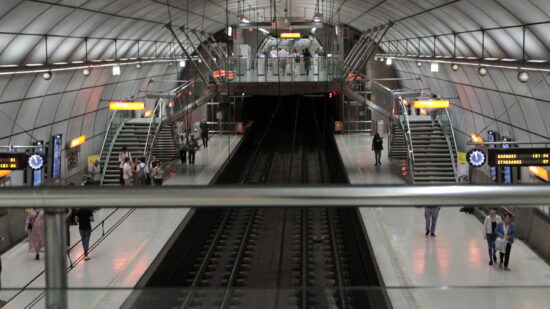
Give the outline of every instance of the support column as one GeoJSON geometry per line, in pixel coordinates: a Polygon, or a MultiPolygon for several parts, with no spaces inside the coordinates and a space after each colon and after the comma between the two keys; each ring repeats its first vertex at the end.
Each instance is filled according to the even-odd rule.
{"type": "Polygon", "coordinates": [[[68,308],[67,301],[67,266],[66,248],[65,209],[62,208],[58,209],[49,209],[45,210],[45,224],[46,242],[45,246],[46,252],[45,256],[46,270],[46,308],[63,309],[68,308]]]}

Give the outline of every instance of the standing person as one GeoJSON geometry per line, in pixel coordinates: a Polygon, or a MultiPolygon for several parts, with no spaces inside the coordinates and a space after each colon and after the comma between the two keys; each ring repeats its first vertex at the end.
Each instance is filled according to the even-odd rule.
{"type": "Polygon", "coordinates": [[[279,75],[282,77],[286,77],[286,73],[287,59],[289,55],[288,51],[285,51],[287,50],[283,48],[279,48],[278,54],[279,68],[279,75]]]}
{"type": "Polygon", "coordinates": [[[375,154],[375,165],[381,165],[381,153],[383,149],[383,140],[377,132],[374,136],[371,148],[372,152],[373,150],[375,154]]]}
{"type": "Polygon", "coordinates": [[[153,184],[156,185],[162,185],[163,181],[163,176],[161,166],[159,161],[155,162],[153,162],[151,169],[151,174],[153,178],[153,184]]]}
{"type": "Polygon", "coordinates": [[[201,136],[203,145],[205,148],[208,147],[209,132],[208,125],[206,119],[202,119],[202,120],[199,126],[201,131],[201,136]]]}
{"type": "Polygon", "coordinates": [[[277,58],[278,54],[276,49],[275,46],[272,46],[269,56],[270,56],[269,61],[269,66],[273,75],[274,75],[276,70],[277,64],[277,58]]]}
{"type": "Polygon", "coordinates": [[[504,253],[500,251],[500,262],[499,267],[502,268],[504,263],[504,270],[510,271],[510,268],[508,268],[511,250],[511,247],[516,236],[516,228],[515,223],[511,222],[511,214],[508,213],[504,215],[504,220],[498,223],[495,231],[497,236],[505,241],[506,241],[506,248],[504,253]]]}
{"type": "Polygon", "coordinates": [[[88,253],[89,247],[89,243],[92,229],[91,226],[91,222],[94,222],[93,210],[90,208],[82,208],[77,210],[76,217],[76,221],[79,226],[79,231],[81,236],[82,244],[84,252],[84,260],[90,260],[88,253]]]}
{"type": "Polygon", "coordinates": [[[119,154],[118,158],[120,174],[120,184],[123,185],[124,185],[123,171],[123,166],[125,162],[125,158],[130,158],[131,160],[131,153],[128,152],[126,146],[124,146],[123,145],[122,150],[119,154]]]}
{"type": "Polygon", "coordinates": [[[311,65],[311,58],[312,56],[308,48],[306,48],[305,50],[304,48],[303,57],[304,57],[305,69],[306,76],[309,76],[309,73],[311,65]]]}
{"type": "Polygon", "coordinates": [[[132,180],[133,174],[132,168],[129,157],[127,157],[124,159],[123,170],[123,176],[124,186],[129,186],[132,184],[132,180]]]}
{"type": "Polygon", "coordinates": [[[99,185],[101,173],[99,163],[99,159],[96,159],[89,167],[89,176],[92,184],[95,185],[99,185]]]}
{"type": "Polygon", "coordinates": [[[73,225],[73,221],[71,221],[75,218],[75,214],[72,208],[66,208],[65,211],[65,220],[66,242],[67,248],[70,248],[70,226],[73,225]]]}
{"type": "Polygon", "coordinates": [[[40,250],[44,248],[45,244],[44,215],[44,211],[40,209],[31,208],[27,214],[25,225],[25,231],[28,235],[29,241],[29,248],[36,253],[35,259],[38,260],[40,259],[39,254],[40,250]]]}
{"type": "Polygon", "coordinates": [[[489,215],[485,217],[484,224],[484,238],[486,238],[488,246],[489,260],[489,265],[493,265],[494,261],[496,264],[497,259],[496,255],[495,242],[497,237],[496,232],[497,225],[502,221],[501,217],[497,214],[495,208],[491,208],[489,215]]]}
{"type": "Polygon", "coordinates": [[[319,64],[319,69],[320,71],[324,71],[326,67],[326,57],[327,55],[323,48],[324,47],[320,47],[317,53],[319,60],[318,58],[319,64]]]}
{"type": "Polygon", "coordinates": [[[293,49],[291,56],[293,64],[293,69],[291,74],[294,76],[299,76],[300,74],[300,64],[301,58],[296,49],[293,49]]]}
{"type": "Polygon", "coordinates": [[[439,206],[426,206],[425,209],[425,228],[426,232],[425,235],[427,236],[428,234],[435,238],[435,232],[436,224],[440,208],[439,206]]]}
{"type": "Polygon", "coordinates": [[[197,142],[195,138],[193,137],[191,137],[191,138],[188,142],[189,161],[190,164],[194,164],[195,162],[195,154],[199,147],[197,142]]]}
{"type": "Polygon", "coordinates": [[[146,177],[147,167],[145,161],[145,157],[140,157],[139,162],[136,167],[135,180],[134,185],[139,186],[140,186],[144,185],[146,181],[146,177]]]}

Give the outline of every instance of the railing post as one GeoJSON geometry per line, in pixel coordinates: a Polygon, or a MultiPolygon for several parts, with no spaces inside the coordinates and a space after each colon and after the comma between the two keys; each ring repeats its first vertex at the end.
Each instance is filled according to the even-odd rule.
{"type": "Polygon", "coordinates": [[[65,210],[62,208],[45,209],[46,251],[46,255],[45,259],[46,265],[46,308],[63,309],[68,308],[67,299],[67,280],[66,251],[65,210]]]}

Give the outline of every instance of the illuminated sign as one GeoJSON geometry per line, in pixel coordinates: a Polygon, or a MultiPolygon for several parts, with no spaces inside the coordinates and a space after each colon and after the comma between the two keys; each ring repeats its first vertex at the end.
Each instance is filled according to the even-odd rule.
{"type": "Polygon", "coordinates": [[[152,110],[148,110],[144,113],[143,117],[147,118],[150,117],[151,117],[151,116],[153,112],[152,110]]]}
{"type": "Polygon", "coordinates": [[[417,100],[413,101],[413,107],[418,109],[423,108],[449,108],[450,104],[451,103],[447,100],[417,100]]]}
{"type": "Polygon", "coordinates": [[[547,182],[549,181],[549,173],[547,169],[537,166],[529,166],[528,168],[529,172],[530,172],[536,176],[547,182]]]}
{"type": "Polygon", "coordinates": [[[69,148],[74,148],[86,142],[86,136],[84,135],[82,136],[81,136],[71,140],[69,146],[69,148]]]}
{"type": "Polygon", "coordinates": [[[0,178],[4,177],[12,173],[14,171],[10,170],[0,170],[0,178]]]}
{"type": "Polygon", "coordinates": [[[0,170],[21,170],[26,168],[27,166],[27,159],[25,154],[23,153],[0,153],[0,170]]]}
{"type": "Polygon", "coordinates": [[[288,39],[295,38],[301,38],[301,34],[299,33],[281,33],[280,36],[280,38],[284,38],[288,39]]]}
{"type": "Polygon", "coordinates": [[[550,166],[550,148],[492,148],[488,150],[489,158],[489,165],[492,166],[550,166]]]}
{"type": "Polygon", "coordinates": [[[475,143],[479,143],[483,142],[483,138],[475,134],[471,134],[471,141],[475,143]]]}
{"type": "Polygon", "coordinates": [[[109,102],[109,110],[144,110],[145,108],[145,103],[143,102],[109,102]]]}

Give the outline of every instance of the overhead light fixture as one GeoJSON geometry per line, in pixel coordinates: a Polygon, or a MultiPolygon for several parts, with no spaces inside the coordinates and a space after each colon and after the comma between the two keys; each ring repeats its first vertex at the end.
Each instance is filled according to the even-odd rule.
{"type": "Polygon", "coordinates": [[[421,61],[417,61],[416,64],[417,67],[422,67],[422,62],[421,61]]]}
{"type": "Polygon", "coordinates": [[[383,62],[384,60],[384,58],[379,58],[379,61],[383,62]]]}
{"type": "Polygon", "coordinates": [[[321,22],[323,15],[322,13],[318,12],[316,13],[315,13],[313,17],[313,21],[317,23],[320,22],[321,22]]]}
{"type": "Polygon", "coordinates": [[[109,102],[109,110],[144,110],[145,106],[145,102],[120,102],[112,101],[114,102],[109,102]]]}
{"type": "Polygon", "coordinates": [[[86,142],[86,137],[87,136],[83,135],[82,136],[72,139],[69,144],[69,148],[74,148],[86,142]]]}
{"type": "Polygon", "coordinates": [[[227,29],[227,35],[230,37],[232,37],[232,33],[233,29],[230,25],[227,29]]]}
{"type": "Polygon", "coordinates": [[[486,67],[482,66],[481,65],[478,69],[478,74],[481,76],[486,76],[488,73],[488,71],[486,67]]]}
{"type": "Polygon", "coordinates": [[[417,100],[413,101],[413,106],[415,109],[426,108],[437,108],[444,109],[449,108],[450,104],[450,100],[417,100]]]}
{"type": "Polygon", "coordinates": [[[301,34],[299,33],[294,32],[292,33],[280,33],[280,38],[292,39],[301,38],[301,34]]]}
{"type": "Polygon", "coordinates": [[[250,20],[245,17],[244,15],[241,15],[237,18],[243,23],[250,23],[250,20]]]}
{"type": "Polygon", "coordinates": [[[458,71],[459,69],[459,65],[455,63],[456,64],[452,64],[451,67],[451,69],[454,71],[458,71]]]}
{"type": "Polygon", "coordinates": [[[475,134],[471,134],[470,137],[471,137],[471,141],[475,143],[479,143],[483,142],[483,138],[475,134]]]}
{"type": "Polygon", "coordinates": [[[179,63],[180,68],[185,68],[186,64],[186,61],[184,60],[180,60],[179,63]]]}
{"type": "Polygon", "coordinates": [[[50,80],[52,77],[52,73],[49,71],[45,72],[42,75],[43,79],[46,80],[50,80]]]}
{"type": "Polygon", "coordinates": [[[119,76],[121,73],[121,69],[119,65],[115,65],[114,67],[113,65],[112,71],[112,75],[115,76],[119,76]]]}
{"type": "Polygon", "coordinates": [[[136,66],[137,69],[141,69],[142,68],[142,64],[141,63],[137,63],[136,66]]]}
{"type": "Polygon", "coordinates": [[[439,70],[439,64],[436,62],[432,62],[430,68],[432,73],[433,72],[438,72],[439,70]]]}
{"type": "Polygon", "coordinates": [[[265,34],[269,34],[269,31],[263,28],[259,28],[259,32],[260,31],[265,34]]]}
{"type": "Polygon", "coordinates": [[[316,28],[312,28],[311,30],[311,34],[314,34],[316,32],[316,28]]]}
{"type": "Polygon", "coordinates": [[[82,71],[82,72],[84,76],[89,76],[91,72],[90,69],[86,68],[82,71]]]}
{"type": "Polygon", "coordinates": [[[390,66],[391,64],[392,66],[392,58],[387,58],[386,61],[386,65],[390,66]]]}
{"type": "Polygon", "coordinates": [[[520,82],[525,83],[530,79],[530,77],[529,73],[524,71],[520,71],[517,76],[517,77],[520,82]]]}
{"type": "Polygon", "coordinates": [[[335,26],[335,33],[337,37],[339,33],[339,27],[337,26],[335,26]]]}

